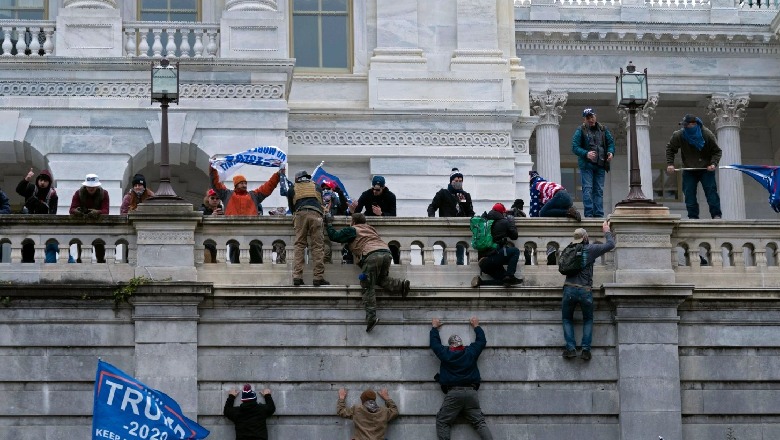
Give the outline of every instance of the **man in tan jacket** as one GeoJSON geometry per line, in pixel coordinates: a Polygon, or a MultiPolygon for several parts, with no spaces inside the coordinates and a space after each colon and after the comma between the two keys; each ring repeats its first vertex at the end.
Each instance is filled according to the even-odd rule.
{"type": "Polygon", "coordinates": [[[398,408],[392,399],[390,399],[387,389],[380,390],[379,395],[385,402],[385,407],[380,407],[376,402],[376,393],[370,389],[365,390],[361,395],[361,404],[350,407],[346,407],[346,400],[347,392],[343,387],[339,391],[339,398],[337,404],[337,414],[341,417],[353,420],[354,426],[353,440],[384,440],[387,427],[389,422],[398,416],[398,408]]]}

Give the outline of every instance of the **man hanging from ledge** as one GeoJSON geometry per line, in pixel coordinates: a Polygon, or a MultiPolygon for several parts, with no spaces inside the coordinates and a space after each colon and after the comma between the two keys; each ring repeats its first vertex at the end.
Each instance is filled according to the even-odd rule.
{"type": "Polygon", "coordinates": [[[223,411],[224,416],[230,420],[235,424],[236,440],[268,440],[268,435],[266,422],[267,418],[274,414],[276,408],[271,393],[270,389],[265,389],[261,392],[266,403],[262,404],[257,402],[257,395],[250,384],[245,384],[241,393],[241,403],[239,407],[234,406],[234,402],[240,391],[234,389],[230,390],[223,411]]]}
{"type": "Polygon", "coordinates": [[[329,238],[333,241],[347,244],[362,270],[359,278],[362,289],[363,301],[366,312],[367,333],[371,331],[379,321],[376,316],[376,305],[375,286],[378,285],[388,291],[401,294],[402,298],[406,298],[410,288],[410,281],[389,277],[389,270],[392,258],[388,244],[383,241],[374,227],[366,224],[366,216],[361,213],[354,213],[352,217],[351,226],[336,231],[332,225],[332,217],[326,216],[326,225],[329,238]]]}
{"type": "Polygon", "coordinates": [[[379,406],[376,402],[377,393],[370,389],[366,389],[360,396],[361,404],[347,407],[346,402],[347,390],[341,387],[338,392],[339,397],[337,403],[337,414],[343,418],[352,419],[354,424],[354,433],[352,437],[353,440],[385,440],[385,435],[389,422],[398,416],[399,412],[395,403],[390,397],[387,389],[381,389],[378,395],[386,402],[384,407],[379,406]]]}

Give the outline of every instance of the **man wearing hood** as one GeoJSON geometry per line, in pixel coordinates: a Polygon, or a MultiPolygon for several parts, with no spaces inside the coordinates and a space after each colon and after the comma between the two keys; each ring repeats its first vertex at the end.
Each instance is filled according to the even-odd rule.
{"type": "Polygon", "coordinates": [[[482,285],[502,285],[509,287],[523,282],[523,278],[515,276],[518,266],[520,251],[517,247],[513,246],[509,240],[517,240],[518,234],[514,218],[506,214],[507,210],[502,203],[496,203],[484,217],[488,220],[493,220],[491,227],[491,235],[497,248],[480,251],[478,264],[481,272],[488,274],[493,279],[484,281],[480,276],[473,277],[471,287],[478,287],[482,285]]]}
{"type": "Polygon", "coordinates": [[[397,417],[399,413],[398,409],[395,403],[389,396],[387,389],[382,389],[378,394],[385,402],[385,407],[380,407],[376,402],[377,393],[370,389],[365,390],[360,396],[361,404],[350,407],[346,407],[346,399],[347,393],[346,389],[342,388],[338,392],[339,397],[337,403],[337,414],[341,417],[353,420],[354,427],[353,440],[384,440],[387,427],[389,422],[397,417]]]}
{"type": "Polygon", "coordinates": [[[529,181],[531,201],[530,217],[567,217],[575,219],[577,221],[581,221],[581,215],[573,205],[573,200],[567,190],[561,185],[557,183],[547,181],[535,171],[529,171],[530,183],[529,181]]]}
{"type": "MultiPolygon", "coordinates": [[[[463,175],[458,168],[452,168],[450,176],[450,182],[447,188],[439,190],[435,195],[431,203],[427,209],[428,217],[435,217],[436,211],[439,210],[439,217],[464,217],[469,218],[475,215],[470,194],[463,190],[463,175]]],[[[456,247],[456,261],[458,265],[464,265],[465,246],[458,244],[456,247]]],[[[442,264],[446,264],[446,257],[442,256],[442,264]]]]}
{"type": "Polygon", "coordinates": [[[466,419],[476,430],[481,440],[492,440],[492,434],[486,423],[477,394],[481,380],[480,373],[476,362],[486,345],[486,339],[484,331],[479,325],[479,320],[475,316],[470,318],[470,325],[474,329],[476,340],[465,348],[461,338],[457,335],[450,335],[447,346],[442,345],[438,329],[443,325],[437,317],[432,320],[432,327],[430,331],[430,348],[441,362],[439,372],[435,378],[446,395],[439,411],[436,416],[436,428],[438,440],[450,440],[451,426],[458,416],[462,413],[466,419]]]}
{"type": "Polygon", "coordinates": [[[58,206],[58,196],[53,186],[53,181],[51,173],[47,170],[41,170],[36,178],[34,184],[31,180],[35,174],[31,167],[25,178],[20,181],[16,188],[16,192],[25,199],[24,206],[28,214],[56,214],[58,206]]]}
{"type": "Polygon", "coordinates": [[[261,404],[257,402],[257,394],[252,388],[250,384],[245,384],[241,393],[241,403],[239,407],[234,406],[235,400],[239,393],[237,389],[230,390],[223,411],[224,416],[235,424],[236,440],[268,440],[268,435],[266,421],[267,418],[274,414],[276,408],[272,398],[270,389],[265,389],[261,392],[265,400],[265,404],[261,404]]]}
{"type": "Polygon", "coordinates": [[[683,167],[692,169],[682,171],[682,187],[689,219],[699,219],[699,205],[697,199],[698,184],[701,183],[709,208],[710,214],[713,219],[720,219],[722,215],[715,174],[717,168],[722,155],[722,151],[714,134],[704,126],[700,118],[687,113],[680,124],[682,128],[674,132],[666,148],[667,173],[671,175],[675,172],[674,162],[677,151],[681,151],[683,167]]]}
{"type": "Polygon", "coordinates": [[[145,177],[140,174],[135,174],[132,180],[132,189],[124,196],[120,209],[120,214],[124,215],[130,212],[135,211],[139,203],[142,203],[154,195],[154,194],[151,190],[147,189],[147,183],[145,177]]]}

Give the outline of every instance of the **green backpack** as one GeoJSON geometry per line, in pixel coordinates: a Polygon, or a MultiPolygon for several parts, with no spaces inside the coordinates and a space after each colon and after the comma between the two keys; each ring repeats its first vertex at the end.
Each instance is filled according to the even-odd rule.
{"type": "Polygon", "coordinates": [[[481,216],[475,216],[470,219],[470,228],[472,235],[471,246],[478,251],[492,250],[498,247],[496,243],[493,240],[491,230],[494,220],[489,220],[481,216]]]}

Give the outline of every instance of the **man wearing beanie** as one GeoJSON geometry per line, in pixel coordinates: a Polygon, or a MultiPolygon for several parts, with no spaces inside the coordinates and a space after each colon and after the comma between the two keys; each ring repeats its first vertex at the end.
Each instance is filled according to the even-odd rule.
{"type": "Polygon", "coordinates": [[[708,128],[704,127],[700,118],[687,113],[680,124],[682,128],[674,132],[666,148],[667,173],[671,175],[675,172],[674,162],[678,149],[681,153],[683,167],[692,169],[682,171],[682,188],[689,219],[699,219],[699,206],[697,198],[698,185],[700,182],[704,191],[710,214],[713,219],[720,219],[722,215],[715,173],[722,155],[722,151],[718,144],[715,136],[708,128]]]}
{"type": "Polygon", "coordinates": [[[34,184],[31,180],[35,174],[32,167],[16,188],[16,192],[25,199],[24,206],[28,214],[56,214],[58,206],[58,196],[53,186],[53,181],[51,173],[47,170],[41,170],[36,178],[34,184]]]}
{"type": "Polygon", "coordinates": [[[473,278],[471,283],[472,287],[478,287],[482,285],[502,285],[509,287],[523,282],[523,278],[515,276],[518,266],[520,251],[517,247],[513,246],[509,240],[516,240],[518,235],[514,217],[506,214],[507,210],[502,203],[496,203],[486,215],[486,220],[492,220],[491,233],[496,248],[480,251],[478,264],[481,272],[488,274],[492,279],[488,280],[483,280],[480,275],[473,278]]]}
{"type": "Polygon", "coordinates": [[[477,394],[481,381],[480,373],[476,362],[487,343],[484,331],[479,325],[479,320],[475,316],[470,318],[470,324],[473,329],[477,340],[465,347],[461,338],[457,335],[450,336],[447,346],[442,345],[439,330],[442,325],[441,321],[437,318],[432,319],[432,327],[430,331],[430,348],[441,362],[439,372],[435,377],[445,394],[445,398],[439,411],[436,416],[436,430],[438,440],[450,440],[451,427],[461,412],[477,432],[481,440],[492,440],[492,434],[486,423],[477,394]]]}
{"type": "Polygon", "coordinates": [[[224,406],[223,414],[235,424],[236,440],[268,440],[268,436],[266,422],[267,418],[274,414],[276,408],[272,398],[270,389],[265,389],[261,392],[265,400],[265,404],[258,403],[256,393],[252,388],[250,384],[244,384],[241,394],[241,403],[239,407],[234,406],[235,400],[239,393],[237,389],[231,389],[224,406]]]}
{"type": "Polygon", "coordinates": [[[139,203],[142,203],[154,195],[154,194],[151,190],[147,189],[147,182],[144,176],[140,174],[135,174],[131,182],[132,187],[124,197],[120,209],[120,214],[124,215],[130,212],[135,211],[139,203]]]}
{"type": "MultiPolygon", "coordinates": [[[[219,179],[219,175],[214,167],[209,166],[209,173],[211,181],[211,188],[216,192],[224,207],[224,215],[231,216],[253,216],[262,215],[262,201],[272,194],[279,183],[281,176],[285,174],[285,164],[283,164],[279,171],[271,175],[268,181],[251,191],[247,191],[247,181],[243,175],[238,174],[232,177],[234,189],[228,189],[219,179]]],[[[250,245],[250,264],[262,264],[262,253],[259,245],[250,245]]],[[[239,263],[240,249],[236,246],[230,246],[229,259],[232,264],[239,263]]]]}
{"type": "MultiPolygon", "coordinates": [[[[436,211],[439,210],[439,217],[465,217],[469,218],[475,215],[470,194],[463,190],[463,177],[458,168],[452,168],[450,176],[450,182],[447,187],[440,190],[436,193],[431,203],[427,209],[428,217],[435,217],[436,211]]],[[[458,265],[464,265],[465,246],[458,244],[456,247],[456,261],[458,265]]],[[[446,264],[446,253],[442,258],[442,264],[446,264]]]]}
{"type": "MultiPolygon", "coordinates": [[[[363,192],[357,201],[350,204],[350,213],[360,213],[365,209],[364,213],[366,217],[375,216],[392,217],[396,217],[396,196],[386,186],[386,182],[384,177],[380,175],[375,175],[372,179],[371,188],[363,192]]],[[[394,264],[400,264],[400,247],[391,244],[390,249],[394,264]]]]}
{"type": "Polygon", "coordinates": [[[354,440],[384,440],[387,427],[389,422],[397,417],[399,413],[396,404],[389,396],[387,389],[380,390],[379,395],[385,402],[385,407],[380,407],[376,402],[377,393],[370,389],[365,390],[360,396],[361,404],[350,407],[346,407],[346,399],[347,393],[346,389],[342,388],[338,392],[339,397],[337,403],[337,414],[341,417],[353,420],[354,428],[353,434],[351,438],[354,440]]]}

